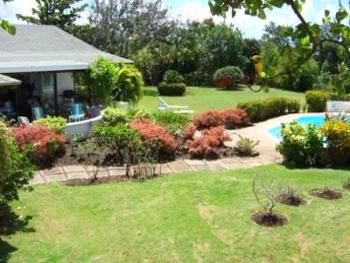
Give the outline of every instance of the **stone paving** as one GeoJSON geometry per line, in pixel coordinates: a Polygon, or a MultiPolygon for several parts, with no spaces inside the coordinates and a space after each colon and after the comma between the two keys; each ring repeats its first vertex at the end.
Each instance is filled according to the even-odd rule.
{"type": "MultiPolygon", "coordinates": [[[[275,147],[278,142],[268,133],[268,129],[282,123],[288,123],[302,114],[292,114],[290,115],[283,116],[259,123],[251,127],[241,129],[233,131],[228,131],[231,135],[232,141],[228,142],[227,146],[234,146],[238,138],[237,134],[261,141],[257,148],[260,155],[256,157],[246,158],[233,157],[213,161],[180,159],[162,165],[162,174],[172,174],[189,171],[214,171],[231,170],[248,168],[275,163],[279,163],[282,161],[282,157],[276,152],[275,147]]],[[[88,171],[94,168],[80,165],[71,165],[73,166],[56,167],[52,169],[37,171],[31,182],[32,185],[56,182],[61,182],[73,179],[84,179],[88,178],[88,171]]],[[[117,176],[125,175],[125,169],[122,167],[108,167],[101,170],[98,177],[117,176]]]]}

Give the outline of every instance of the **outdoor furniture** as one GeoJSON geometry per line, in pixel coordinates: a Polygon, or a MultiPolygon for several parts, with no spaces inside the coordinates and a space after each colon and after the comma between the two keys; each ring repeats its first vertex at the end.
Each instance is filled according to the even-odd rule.
{"type": "Polygon", "coordinates": [[[3,105],[4,106],[0,108],[0,112],[4,115],[9,119],[14,118],[17,116],[17,111],[16,113],[15,107],[12,101],[5,101],[3,105]]]}
{"type": "Polygon", "coordinates": [[[71,114],[69,117],[69,122],[76,122],[84,120],[86,114],[84,113],[82,104],[78,103],[76,103],[72,105],[71,114]]]}
{"type": "Polygon", "coordinates": [[[184,106],[172,105],[168,104],[165,100],[160,97],[159,99],[160,101],[158,108],[159,111],[169,111],[181,114],[192,114],[195,112],[188,107],[190,106],[184,106]]]}
{"type": "Polygon", "coordinates": [[[18,119],[19,124],[22,125],[26,126],[30,126],[31,124],[28,118],[24,116],[19,116],[18,119]]]}
{"type": "Polygon", "coordinates": [[[348,101],[328,101],[327,103],[327,107],[326,107],[327,112],[350,112],[350,102],[348,101]]]}
{"type": "Polygon", "coordinates": [[[37,120],[41,118],[44,118],[44,112],[42,107],[38,106],[33,106],[31,110],[32,110],[32,118],[33,120],[37,120]]]}

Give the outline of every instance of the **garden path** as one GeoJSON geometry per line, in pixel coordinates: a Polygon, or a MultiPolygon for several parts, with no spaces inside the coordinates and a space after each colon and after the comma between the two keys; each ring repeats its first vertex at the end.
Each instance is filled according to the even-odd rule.
{"type": "MultiPolygon", "coordinates": [[[[238,138],[237,134],[261,141],[256,150],[261,154],[255,157],[241,158],[236,156],[231,158],[225,158],[213,161],[199,160],[179,159],[175,161],[166,163],[162,165],[162,174],[171,174],[189,171],[201,171],[232,170],[250,168],[258,166],[281,162],[282,158],[280,154],[276,152],[275,147],[278,142],[268,133],[268,129],[273,127],[281,123],[287,123],[300,116],[306,114],[290,114],[258,123],[251,127],[241,129],[232,131],[228,131],[231,135],[233,141],[227,142],[227,146],[234,146],[238,138]]],[[[56,182],[61,182],[76,179],[88,179],[88,168],[82,165],[75,165],[73,166],[61,166],[46,170],[41,170],[37,172],[31,182],[32,185],[56,182]]],[[[121,167],[110,167],[106,168],[102,168],[99,177],[122,176],[125,174],[125,168],[121,167]]]]}

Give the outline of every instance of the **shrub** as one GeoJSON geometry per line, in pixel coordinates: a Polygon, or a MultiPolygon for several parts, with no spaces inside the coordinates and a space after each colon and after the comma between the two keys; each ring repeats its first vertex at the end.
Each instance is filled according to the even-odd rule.
{"type": "Polygon", "coordinates": [[[173,159],[175,156],[176,146],[176,141],[174,137],[163,127],[155,124],[149,120],[136,120],[131,123],[131,127],[139,132],[144,143],[149,144],[152,148],[152,145],[157,145],[159,149],[159,155],[160,159],[173,159]]]}
{"type": "Polygon", "coordinates": [[[184,78],[178,71],[174,70],[167,70],[164,75],[163,77],[163,81],[169,84],[170,83],[174,84],[175,83],[182,83],[184,82],[184,78]]]}
{"type": "Polygon", "coordinates": [[[243,109],[230,109],[223,111],[221,114],[224,120],[224,124],[226,129],[235,129],[248,126],[250,124],[249,120],[248,115],[243,109]]]}
{"type": "Polygon", "coordinates": [[[94,135],[101,140],[98,141],[101,142],[112,149],[112,150],[117,149],[121,150],[127,147],[132,143],[133,143],[139,139],[140,137],[139,133],[135,130],[130,128],[128,124],[118,123],[120,124],[118,124],[114,126],[106,125],[104,124],[95,126],[94,131],[94,135]]]}
{"type": "Polygon", "coordinates": [[[235,149],[235,152],[240,156],[246,157],[255,156],[259,154],[255,151],[255,149],[258,145],[261,142],[259,141],[255,141],[249,138],[243,137],[240,135],[239,134],[239,139],[234,149],[235,149]]]}
{"type": "Polygon", "coordinates": [[[194,119],[194,123],[195,125],[199,130],[211,128],[219,126],[222,126],[224,123],[224,119],[221,113],[217,111],[209,111],[202,113],[195,117],[194,119]]]}
{"type": "Polygon", "coordinates": [[[3,122],[0,122],[0,168],[1,172],[0,177],[0,206],[4,206],[8,204],[12,200],[18,199],[18,190],[27,184],[32,177],[34,168],[25,154],[18,152],[14,138],[11,136],[9,131],[3,122]]]}
{"type": "Polygon", "coordinates": [[[190,118],[189,117],[185,115],[172,112],[157,112],[152,115],[156,123],[165,127],[171,134],[175,135],[179,135],[186,125],[190,122],[190,118]]]}
{"type": "Polygon", "coordinates": [[[246,111],[251,121],[256,122],[267,120],[267,119],[283,115],[289,113],[294,113],[299,112],[300,108],[300,104],[297,100],[280,97],[281,98],[271,98],[264,100],[260,100],[249,102],[243,103],[239,103],[237,107],[242,109],[246,111]]]}
{"type": "Polygon", "coordinates": [[[111,152],[113,156],[113,161],[117,161],[119,165],[125,165],[126,169],[126,174],[127,178],[130,174],[131,165],[137,163],[137,157],[138,153],[142,150],[143,146],[140,136],[139,132],[133,129],[127,124],[119,124],[115,126],[99,125],[95,127],[94,133],[99,143],[101,143],[104,147],[108,147],[111,152]]]}
{"type": "Polygon", "coordinates": [[[321,132],[325,138],[326,146],[326,154],[324,162],[331,164],[347,164],[350,160],[350,124],[347,122],[340,119],[331,119],[326,121],[321,129],[321,132]]]}
{"type": "Polygon", "coordinates": [[[306,101],[309,113],[310,112],[322,112],[326,111],[326,107],[327,101],[329,98],[330,97],[328,93],[325,91],[311,90],[313,91],[307,91],[306,94],[306,101]]]}
{"type": "Polygon", "coordinates": [[[220,87],[225,87],[225,88],[229,87],[234,86],[240,82],[243,77],[243,74],[239,67],[233,66],[227,66],[222,68],[221,68],[216,71],[213,76],[213,80],[215,84],[216,85],[220,87]]]}
{"type": "Polygon", "coordinates": [[[192,140],[194,136],[197,129],[195,125],[192,122],[190,123],[184,128],[183,132],[183,136],[185,140],[192,140]]]}
{"type": "Polygon", "coordinates": [[[53,130],[57,133],[64,133],[64,132],[66,125],[67,122],[65,118],[59,117],[51,117],[49,116],[45,118],[42,118],[33,122],[33,124],[42,125],[47,127],[52,130],[53,130]]]}
{"type": "Polygon", "coordinates": [[[281,135],[282,135],[282,139],[281,143],[277,146],[277,150],[282,154],[286,163],[292,166],[299,167],[307,167],[314,166],[319,164],[322,150],[323,146],[323,140],[322,136],[319,131],[314,125],[310,125],[305,128],[295,121],[287,125],[283,125],[281,135]]]}
{"type": "Polygon", "coordinates": [[[129,121],[128,117],[127,112],[122,109],[118,107],[110,107],[112,106],[105,108],[102,118],[103,122],[106,124],[113,126],[120,124],[124,124],[128,122],[129,121]]]}
{"type": "Polygon", "coordinates": [[[189,153],[191,158],[202,159],[211,159],[218,158],[220,153],[220,147],[224,147],[224,141],[228,139],[225,134],[224,126],[216,127],[206,130],[202,131],[202,136],[191,141],[189,141],[189,153]]]}
{"type": "Polygon", "coordinates": [[[23,126],[16,128],[12,128],[12,134],[16,140],[18,146],[21,151],[25,151],[28,146],[32,147],[28,154],[30,159],[37,165],[41,168],[46,167],[50,165],[64,153],[65,149],[64,145],[65,139],[63,135],[59,134],[47,127],[38,125],[33,125],[31,126],[23,126]]]}
{"type": "Polygon", "coordinates": [[[158,91],[161,96],[181,96],[185,95],[186,91],[186,84],[182,83],[171,83],[161,82],[158,86],[158,91]]]}
{"type": "Polygon", "coordinates": [[[142,119],[152,119],[152,115],[147,111],[145,109],[139,108],[131,108],[127,113],[127,117],[128,115],[129,120],[142,119]]]}

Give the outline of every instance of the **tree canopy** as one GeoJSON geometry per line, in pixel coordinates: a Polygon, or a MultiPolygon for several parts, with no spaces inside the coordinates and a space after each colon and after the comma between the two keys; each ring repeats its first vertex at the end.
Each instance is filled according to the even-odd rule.
{"type": "Polygon", "coordinates": [[[267,0],[263,1],[259,0],[210,0],[209,4],[211,11],[214,15],[226,16],[229,12],[235,17],[237,10],[241,9],[244,10],[245,14],[258,17],[262,19],[266,19],[266,10],[271,10],[277,8],[281,8],[285,6],[289,7],[291,11],[298,19],[300,23],[294,28],[290,28],[283,33],[287,36],[289,36],[293,39],[298,39],[297,45],[298,51],[298,58],[294,68],[298,68],[303,64],[325,45],[328,43],[332,43],[341,46],[344,52],[349,58],[350,54],[350,27],[348,26],[349,12],[342,4],[342,0],[339,0],[339,7],[333,17],[329,10],[324,10],[324,17],[321,24],[313,23],[306,20],[302,13],[302,10],[305,0],[267,0]],[[327,28],[327,32],[324,31],[323,28],[327,28]]]}
{"type": "Polygon", "coordinates": [[[56,25],[57,26],[64,30],[73,25],[76,20],[81,17],[81,13],[87,8],[88,4],[80,4],[81,0],[35,0],[37,7],[32,9],[33,16],[26,16],[19,14],[16,15],[18,19],[25,21],[32,24],[56,25]]]}
{"type": "MultiPolygon", "coordinates": [[[[11,34],[15,34],[16,30],[16,28],[6,20],[5,20],[0,17],[0,28],[1,28],[10,33],[11,34]]],[[[1,0],[0,2],[2,1],[4,3],[14,1],[12,0],[1,0]]]]}

